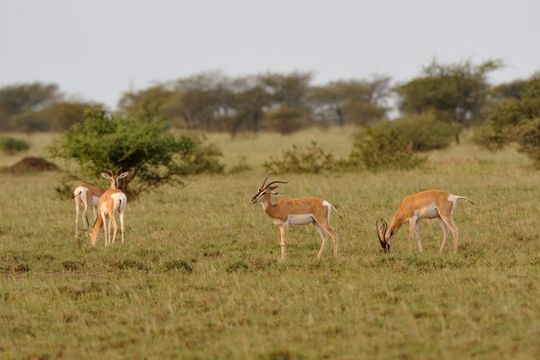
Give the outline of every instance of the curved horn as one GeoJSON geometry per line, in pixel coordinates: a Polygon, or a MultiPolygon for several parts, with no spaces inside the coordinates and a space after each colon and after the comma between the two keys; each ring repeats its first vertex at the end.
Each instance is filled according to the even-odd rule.
{"type": "Polygon", "coordinates": [[[264,188],[267,180],[268,180],[268,178],[272,175],[271,173],[267,175],[262,184],[260,187],[260,189],[264,188]]]}
{"type": "Polygon", "coordinates": [[[383,220],[382,219],[376,221],[376,225],[377,235],[382,248],[383,248],[384,252],[386,252],[390,251],[390,245],[385,239],[387,227],[388,227],[387,223],[383,220]],[[381,225],[379,227],[379,221],[381,221],[381,225]],[[382,238],[381,236],[382,233],[382,238]]]}
{"type": "Polygon", "coordinates": [[[288,181],[276,180],[274,181],[273,181],[266,185],[266,188],[272,185],[277,183],[278,184],[284,184],[288,183],[288,181]]]}

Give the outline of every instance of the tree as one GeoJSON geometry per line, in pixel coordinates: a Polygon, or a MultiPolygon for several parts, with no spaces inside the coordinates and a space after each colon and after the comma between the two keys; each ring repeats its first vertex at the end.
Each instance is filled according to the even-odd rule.
{"type": "Polygon", "coordinates": [[[73,162],[80,168],[79,176],[97,178],[104,169],[129,171],[129,175],[124,182],[124,190],[132,195],[136,195],[144,191],[166,184],[180,182],[180,176],[189,173],[195,159],[199,164],[205,159],[215,160],[222,154],[216,153],[200,152],[201,145],[195,139],[185,136],[175,137],[168,131],[165,122],[134,117],[110,115],[101,109],[90,109],[86,114],[85,122],[74,124],[64,136],[56,140],[49,149],[51,156],[65,160],[68,165],[73,162]]]}
{"type": "Polygon", "coordinates": [[[477,142],[491,149],[497,149],[509,143],[516,142],[518,145],[518,150],[526,154],[534,160],[536,165],[540,167],[540,77],[534,76],[527,81],[521,82],[523,89],[519,91],[520,95],[515,99],[513,95],[501,102],[490,112],[487,126],[479,130],[476,135],[477,142]]]}
{"type": "Polygon", "coordinates": [[[10,122],[12,117],[22,113],[40,110],[48,106],[55,101],[61,98],[58,88],[58,85],[35,82],[33,83],[14,84],[0,88],[0,130],[8,130],[11,126],[10,122]]]}
{"type": "Polygon", "coordinates": [[[97,107],[102,106],[97,104],[82,102],[77,102],[59,101],[51,104],[47,107],[40,110],[30,111],[19,114],[11,118],[12,128],[21,131],[29,132],[40,131],[64,131],[70,128],[75,123],[82,122],[84,118],[85,109],[92,107],[97,107]]]}
{"type": "Polygon", "coordinates": [[[481,118],[489,89],[489,85],[487,81],[487,75],[502,66],[501,61],[491,60],[478,65],[474,65],[468,61],[461,63],[443,65],[434,61],[428,66],[424,68],[420,76],[397,87],[396,91],[401,96],[399,108],[405,115],[433,112],[441,119],[458,125],[455,137],[459,144],[459,135],[463,127],[469,126],[481,118]]]}

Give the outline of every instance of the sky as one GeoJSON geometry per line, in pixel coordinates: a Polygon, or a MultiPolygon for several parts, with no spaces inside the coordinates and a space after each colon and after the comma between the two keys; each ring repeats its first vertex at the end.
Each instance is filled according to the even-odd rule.
{"type": "Polygon", "coordinates": [[[113,109],[124,91],[141,89],[162,81],[169,81],[201,72],[218,70],[232,76],[270,72],[313,71],[315,84],[344,79],[367,79],[376,74],[391,76],[395,83],[406,81],[418,75],[423,67],[435,59],[443,64],[470,60],[474,63],[496,58],[503,60],[507,67],[492,74],[489,81],[497,83],[528,77],[540,69],[540,0],[449,0],[445,1],[433,0],[330,0],[192,0],[0,0],[0,86],[16,83],[39,81],[57,83],[62,91],[74,98],[104,103],[113,109]]]}

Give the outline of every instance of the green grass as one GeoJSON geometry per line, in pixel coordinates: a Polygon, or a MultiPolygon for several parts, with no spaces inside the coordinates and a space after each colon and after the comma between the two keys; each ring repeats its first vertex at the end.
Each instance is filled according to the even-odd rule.
{"type": "MultiPolygon", "coordinates": [[[[188,177],[185,188],[166,187],[128,204],[126,244],[104,248],[101,242],[94,252],[74,239],[74,211],[72,201],[57,199],[54,189],[60,175],[40,174],[21,176],[0,173],[0,220],[0,358],[208,358],[281,359],[423,358],[452,359],[458,358],[515,359],[537,358],[540,351],[540,219],[540,174],[532,169],[528,161],[511,149],[493,155],[468,144],[432,153],[426,167],[411,172],[357,173],[317,175],[283,175],[291,182],[281,187],[283,197],[319,196],[333,203],[345,218],[332,218],[340,239],[340,257],[334,260],[329,245],[322,260],[315,259],[321,240],[312,227],[293,227],[289,233],[288,260],[279,263],[279,232],[259,207],[249,202],[265,174],[260,163],[293,143],[306,144],[313,138],[342,156],[350,150],[350,130],[334,130],[326,132],[310,131],[287,137],[268,135],[232,140],[225,135],[209,135],[224,151],[227,164],[235,164],[237,156],[245,155],[254,170],[237,175],[188,177]],[[409,253],[405,230],[395,239],[391,254],[383,254],[375,234],[375,220],[381,216],[389,220],[404,196],[426,188],[442,188],[475,200],[475,207],[463,201],[454,216],[461,233],[458,255],[436,255],[442,235],[437,222],[421,222],[425,253],[409,253]]],[[[16,158],[0,158],[0,163],[8,165],[16,158]]],[[[40,149],[47,143],[47,137],[41,137],[40,149]]]]}

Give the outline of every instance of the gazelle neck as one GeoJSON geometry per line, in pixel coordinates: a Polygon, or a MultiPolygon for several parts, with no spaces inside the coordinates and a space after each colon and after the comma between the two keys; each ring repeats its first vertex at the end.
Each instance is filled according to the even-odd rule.
{"type": "Polygon", "coordinates": [[[267,212],[267,211],[272,205],[271,198],[269,194],[261,199],[261,203],[264,211],[267,212]]]}

